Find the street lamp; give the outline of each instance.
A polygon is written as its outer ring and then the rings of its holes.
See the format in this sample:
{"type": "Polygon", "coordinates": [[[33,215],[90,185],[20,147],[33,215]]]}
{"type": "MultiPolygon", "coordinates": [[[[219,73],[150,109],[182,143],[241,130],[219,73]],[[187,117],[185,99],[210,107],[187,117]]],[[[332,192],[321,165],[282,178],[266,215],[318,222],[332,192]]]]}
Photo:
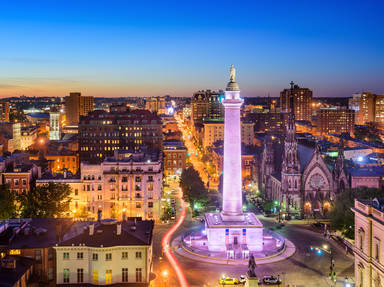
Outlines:
{"type": "Polygon", "coordinates": [[[163,270],[162,274],[164,283],[164,286],[168,286],[167,285],[168,271],[167,270],[163,270]]]}

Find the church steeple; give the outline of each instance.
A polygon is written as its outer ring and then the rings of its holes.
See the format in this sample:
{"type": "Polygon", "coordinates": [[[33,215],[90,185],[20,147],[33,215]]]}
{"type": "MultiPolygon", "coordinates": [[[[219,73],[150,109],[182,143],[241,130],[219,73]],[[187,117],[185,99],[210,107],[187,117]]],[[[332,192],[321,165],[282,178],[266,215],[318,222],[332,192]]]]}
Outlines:
{"type": "Polygon", "coordinates": [[[300,169],[298,155],[297,147],[296,132],[295,122],[294,107],[294,103],[293,99],[294,95],[294,82],[290,82],[291,90],[289,101],[290,99],[290,107],[287,124],[284,146],[283,172],[290,173],[299,173],[300,169]]]}

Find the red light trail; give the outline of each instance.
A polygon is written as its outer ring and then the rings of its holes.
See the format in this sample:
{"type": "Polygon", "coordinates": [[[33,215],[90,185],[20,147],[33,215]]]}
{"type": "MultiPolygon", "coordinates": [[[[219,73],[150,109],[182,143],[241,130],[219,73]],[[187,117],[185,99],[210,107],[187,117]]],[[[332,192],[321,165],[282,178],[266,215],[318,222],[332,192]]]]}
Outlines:
{"type": "Polygon", "coordinates": [[[181,287],[187,287],[189,286],[184,273],[179,263],[174,255],[171,251],[170,244],[170,240],[172,236],[175,232],[181,225],[183,222],[185,218],[186,212],[186,207],[187,209],[185,202],[181,199],[182,205],[182,212],[180,216],[176,222],[166,233],[162,239],[161,244],[164,252],[168,260],[175,271],[179,282],[181,287]]]}

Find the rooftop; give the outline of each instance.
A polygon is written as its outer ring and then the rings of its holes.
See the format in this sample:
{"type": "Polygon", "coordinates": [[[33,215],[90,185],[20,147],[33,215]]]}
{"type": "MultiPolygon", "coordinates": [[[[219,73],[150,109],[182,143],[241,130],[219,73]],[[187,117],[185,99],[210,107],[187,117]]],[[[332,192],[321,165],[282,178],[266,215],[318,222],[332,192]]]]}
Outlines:
{"type": "Polygon", "coordinates": [[[14,260],[16,263],[15,268],[9,268],[1,267],[0,270],[0,287],[13,287],[24,274],[30,269],[34,262],[34,260],[30,258],[19,256],[9,256],[4,259],[9,260],[14,260]]]}
{"type": "MultiPolygon", "coordinates": [[[[72,238],[59,243],[58,246],[68,246],[84,244],[85,246],[96,247],[126,246],[149,245],[152,243],[152,237],[154,225],[154,221],[137,221],[136,223],[133,221],[126,221],[118,222],[114,220],[106,220],[99,222],[89,222],[88,227],[83,227],[82,232],[72,238]],[[121,234],[117,236],[117,225],[121,223],[121,234]],[[91,224],[94,224],[94,231],[92,236],[89,232],[91,224]]],[[[75,222],[71,229],[80,229],[75,222]]]]}

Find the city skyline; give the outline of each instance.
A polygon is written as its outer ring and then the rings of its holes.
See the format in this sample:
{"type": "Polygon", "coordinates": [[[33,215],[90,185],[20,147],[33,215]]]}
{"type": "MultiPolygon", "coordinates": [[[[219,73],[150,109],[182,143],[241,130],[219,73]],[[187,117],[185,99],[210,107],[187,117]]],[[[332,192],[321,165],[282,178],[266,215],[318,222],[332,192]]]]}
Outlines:
{"type": "Polygon", "coordinates": [[[384,85],[380,78],[384,71],[384,60],[381,56],[384,38],[380,14],[384,4],[377,1],[363,3],[356,1],[340,1],[326,4],[299,2],[257,3],[245,0],[240,4],[231,1],[187,4],[182,4],[175,2],[138,4],[119,1],[107,5],[104,1],[59,4],[41,0],[37,5],[23,1],[22,5],[5,2],[0,12],[0,34],[5,44],[0,47],[0,98],[15,96],[66,96],[72,91],[80,91],[84,96],[107,97],[134,96],[191,96],[194,91],[204,89],[223,89],[222,80],[230,64],[235,64],[238,69],[239,79],[244,97],[267,96],[277,97],[284,88],[288,88],[291,80],[301,86],[313,90],[313,97],[348,97],[353,93],[368,90],[379,94],[384,92],[384,85]]]}

